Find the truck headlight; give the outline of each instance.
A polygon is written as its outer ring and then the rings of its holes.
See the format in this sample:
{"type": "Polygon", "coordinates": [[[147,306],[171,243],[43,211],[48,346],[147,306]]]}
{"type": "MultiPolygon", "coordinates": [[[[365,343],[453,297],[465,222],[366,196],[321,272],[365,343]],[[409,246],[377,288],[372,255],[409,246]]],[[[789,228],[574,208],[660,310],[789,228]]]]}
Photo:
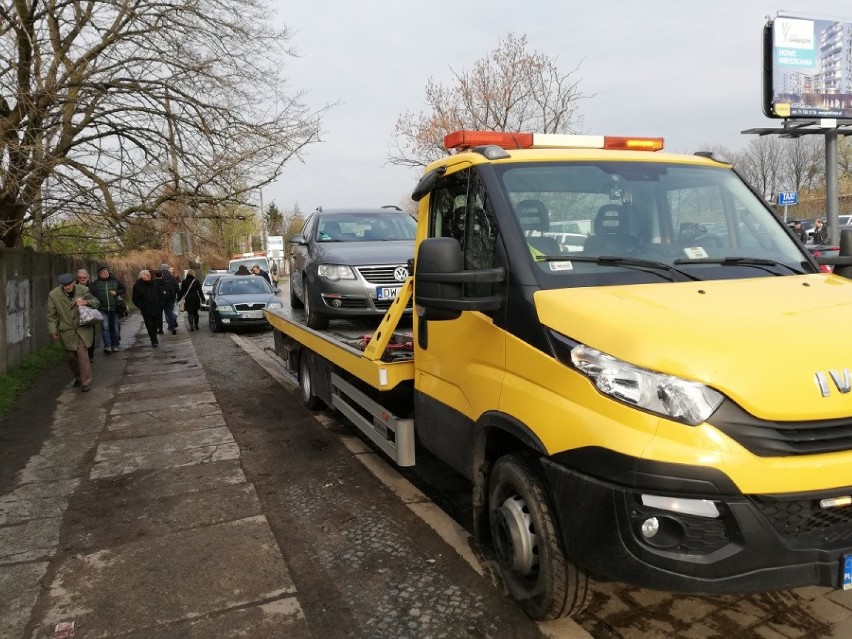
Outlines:
{"type": "Polygon", "coordinates": [[[320,264],[318,267],[318,275],[334,281],[342,279],[355,279],[355,275],[351,268],[346,265],[320,264]]]}
{"type": "Polygon", "coordinates": [[[282,308],[282,304],[281,303],[273,302],[274,303],[270,303],[267,305],[267,309],[278,309],[282,308]]]}
{"type": "Polygon", "coordinates": [[[691,425],[697,425],[704,422],[718,407],[724,399],[720,393],[705,385],[638,367],[584,345],[578,345],[570,350],[573,365],[592,380],[600,391],[621,401],[632,404],[649,411],[691,425]]]}

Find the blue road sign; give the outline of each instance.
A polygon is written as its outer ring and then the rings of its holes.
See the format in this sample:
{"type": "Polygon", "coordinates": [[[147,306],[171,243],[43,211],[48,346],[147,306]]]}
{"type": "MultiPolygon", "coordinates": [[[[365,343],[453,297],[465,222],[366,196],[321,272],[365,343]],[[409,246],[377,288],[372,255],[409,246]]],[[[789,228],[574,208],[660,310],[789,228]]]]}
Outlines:
{"type": "Polygon", "coordinates": [[[792,192],[780,192],[778,198],[778,205],[796,205],[798,202],[798,194],[796,190],[792,192]]]}

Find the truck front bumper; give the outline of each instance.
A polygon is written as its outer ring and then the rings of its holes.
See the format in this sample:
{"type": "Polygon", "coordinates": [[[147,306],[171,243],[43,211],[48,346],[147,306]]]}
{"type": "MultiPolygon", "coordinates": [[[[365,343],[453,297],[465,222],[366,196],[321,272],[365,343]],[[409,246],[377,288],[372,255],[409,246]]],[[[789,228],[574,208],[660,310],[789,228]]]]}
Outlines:
{"type": "Polygon", "coordinates": [[[680,495],[637,487],[627,487],[597,479],[547,459],[542,464],[555,505],[567,558],[598,576],[649,588],[679,592],[738,593],[778,590],[808,585],[837,586],[842,585],[842,556],[852,552],[852,507],[823,509],[821,499],[852,493],[852,488],[823,494],[757,496],[710,494],[688,494],[680,495]],[[696,515],[658,506],[657,496],[673,498],[680,504],[713,503],[717,516],[696,515]]]}

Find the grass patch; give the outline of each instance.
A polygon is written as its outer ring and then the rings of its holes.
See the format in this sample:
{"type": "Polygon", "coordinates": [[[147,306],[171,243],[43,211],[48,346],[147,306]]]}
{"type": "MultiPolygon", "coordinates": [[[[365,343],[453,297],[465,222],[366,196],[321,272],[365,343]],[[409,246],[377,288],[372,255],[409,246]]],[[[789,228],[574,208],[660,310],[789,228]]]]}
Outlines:
{"type": "Polygon", "coordinates": [[[64,350],[59,342],[55,342],[28,356],[21,364],[4,375],[0,376],[0,417],[5,415],[19,396],[39,379],[45,371],[65,359],[66,355],[64,350]]]}

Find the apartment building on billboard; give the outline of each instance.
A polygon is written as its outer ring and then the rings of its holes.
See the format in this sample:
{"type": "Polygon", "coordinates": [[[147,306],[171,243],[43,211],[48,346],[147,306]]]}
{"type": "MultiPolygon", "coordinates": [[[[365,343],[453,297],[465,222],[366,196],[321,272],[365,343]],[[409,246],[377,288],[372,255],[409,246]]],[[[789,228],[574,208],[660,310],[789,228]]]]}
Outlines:
{"type": "Polygon", "coordinates": [[[817,78],[818,92],[827,95],[847,95],[852,93],[852,24],[839,22],[829,22],[819,37],[818,70],[817,78]]]}

